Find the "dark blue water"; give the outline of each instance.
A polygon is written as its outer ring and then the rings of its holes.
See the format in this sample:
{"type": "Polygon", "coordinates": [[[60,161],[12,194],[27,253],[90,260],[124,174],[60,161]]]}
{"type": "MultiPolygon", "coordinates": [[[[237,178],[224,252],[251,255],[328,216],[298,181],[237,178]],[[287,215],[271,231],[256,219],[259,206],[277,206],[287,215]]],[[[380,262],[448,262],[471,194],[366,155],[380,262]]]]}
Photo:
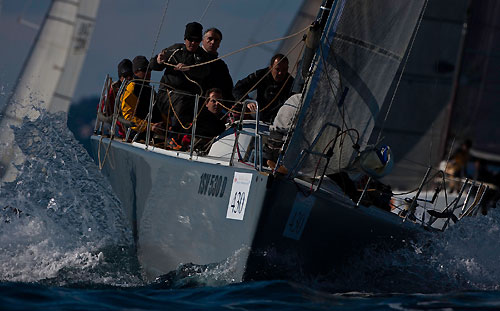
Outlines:
{"type": "Polygon", "coordinates": [[[226,274],[227,267],[185,265],[154,282],[145,281],[136,258],[131,232],[124,224],[118,201],[96,166],[66,127],[64,118],[60,116],[44,116],[36,122],[26,122],[21,129],[16,130],[16,139],[26,158],[17,180],[0,188],[0,310],[224,310],[469,310],[473,309],[500,310],[500,211],[492,210],[488,216],[463,220],[443,234],[426,234],[406,248],[395,251],[374,248],[365,250],[359,258],[321,278],[303,278],[298,271],[288,282],[277,280],[262,282],[234,283],[226,274]]]}
{"type": "Polygon", "coordinates": [[[380,294],[360,293],[329,293],[311,289],[302,285],[280,281],[268,281],[264,282],[235,284],[221,287],[201,287],[185,289],[153,289],[146,287],[101,289],[48,287],[36,284],[16,283],[3,283],[0,288],[1,292],[0,303],[2,310],[473,310],[498,310],[500,306],[500,292],[479,291],[459,292],[444,294],[406,294],[384,293],[380,294]]]}

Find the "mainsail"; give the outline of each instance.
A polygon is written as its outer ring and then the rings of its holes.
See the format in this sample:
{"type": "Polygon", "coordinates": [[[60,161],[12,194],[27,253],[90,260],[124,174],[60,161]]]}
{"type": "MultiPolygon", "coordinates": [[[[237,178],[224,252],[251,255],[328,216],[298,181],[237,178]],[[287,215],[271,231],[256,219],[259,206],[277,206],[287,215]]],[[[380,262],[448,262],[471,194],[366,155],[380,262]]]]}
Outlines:
{"type": "MultiPolygon", "coordinates": [[[[349,165],[356,153],[352,146],[358,142],[362,149],[367,143],[385,97],[401,62],[421,14],[424,1],[400,1],[394,0],[372,1],[352,0],[354,1],[336,1],[324,32],[313,66],[313,73],[308,83],[304,100],[295,131],[284,159],[286,167],[293,167],[295,160],[302,150],[309,148],[325,123],[332,122],[349,131],[340,149],[335,150],[334,156],[330,162],[327,173],[335,172],[349,165]],[[355,133],[354,128],[359,134],[359,141],[355,133]],[[344,92],[346,96],[340,101],[344,92]]],[[[312,151],[324,153],[335,137],[335,132],[329,127],[318,139],[312,151]]],[[[301,169],[304,173],[313,172],[318,164],[318,156],[308,155],[301,169]]]]}
{"type": "Polygon", "coordinates": [[[2,113],[0,121],[0,176],[3,181],[13,181],[18,172],[12,164],[19,165],[24,162],[24,157],[15,142],[12,126],[19,126],[25,117],[31,120],[38,118],[42,110],[48,110],[52,111],[67,110],[69,105],[67,99],[71,97],[82,65],[99,3],[99,0],[88,0],[84,1],[74,0],[53,0],[35,41],[35,42],[11,97],[2,113]],[[63,103],[59,100],[53,101],[57,89],[58,98],[63,97],[67,100],[63,103]]]}

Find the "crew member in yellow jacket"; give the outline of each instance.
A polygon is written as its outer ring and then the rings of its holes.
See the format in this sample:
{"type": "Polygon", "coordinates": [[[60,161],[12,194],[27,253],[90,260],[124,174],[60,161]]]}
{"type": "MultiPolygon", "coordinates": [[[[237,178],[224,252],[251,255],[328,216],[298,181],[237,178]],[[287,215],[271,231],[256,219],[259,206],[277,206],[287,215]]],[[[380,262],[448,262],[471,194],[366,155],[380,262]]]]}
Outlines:
{"type": "MultiPolygon", "coordinates": [[[[152,89],[149,83],[151,72],[149,69],[149,63],[145,56],[136,56],[133,60],[132,64],[134,76],[132,81],[127,86],[121,97],[121,106],[123,118],[135,124],[131,128],[134,132],[142,133],[146,131],[151,96],[154,96],[151,91],[152,89]]],[[[165,134],[161,114],[157,107],[153,105],[151,124],[151,130],[158,134],[165,134]]]]}

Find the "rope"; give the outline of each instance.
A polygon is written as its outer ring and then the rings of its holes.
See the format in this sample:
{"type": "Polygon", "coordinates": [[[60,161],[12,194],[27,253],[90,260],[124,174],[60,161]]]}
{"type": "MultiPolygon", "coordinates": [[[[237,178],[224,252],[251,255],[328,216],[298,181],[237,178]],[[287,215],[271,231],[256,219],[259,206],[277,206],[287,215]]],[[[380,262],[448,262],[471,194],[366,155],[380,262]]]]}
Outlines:
{"type": "MultiPolygon", "coordinates": [[[[195,64],[183,67],[183,68],[188,69],[209,64],[219,60],[251,48],[266,44],[284,40],[297,36],[309,29],[310,26],[307,27],[295,33],[290,35],[253,44],[239,49],[222,56],[203,63],[195,64]]],[[[154,45],[151,58],[153,57],[161,30],[166,14],[169,2],[169,0],[166,0],[165,8],[163,14],[154,43],[154,45]]],[[[168,91],[169,104],[175,117],[183,129],[190,129],[193,125],[186,126],[181,122],[173,106],[169,92],[168,91]]],[[[289,75],[283,86],[273,100],[265,107],[261,111],[270,106],[280,94],[291,75],[289,75]]],[[[263,78],[258,81],[244,96],[246,96],[270,73],[271,69],[270,69],[263,78]]],[[[201,92],[203,92],[202,88],[197,82],[191,79],[183,72],[182,72],[187,80],[195,84],[199,87],[201,92]]],[[[226,107],[221,104],[221,106],[230,112],[239,113],[233,109],[236,105],[240,101],[236,101],[234,105],[230,108],[226,107]]],[[[303,41],[300,41],[290,49],[286,56],[287,56],[303,41]]],[[[203,106],[202,106],[193,120],[196,121],[202,110],[203,106]]],[[[175,67],[176,65],[165,62],[162,63],[168,66],[175,67]]],[[[143,88],[141,87],[138,99],[140,98],[143,88]]],[[[136,105],[133,116],[135,116],[138,104],[136,105]]],[[[149,63],[146,71],[149,70],[150,65],[149,63]]],[[[143,81],[152,82],[144,79],[143,81]]],[[[169,59],[175,54],[175,51],[169,59]]],[[[228,114],[226,113],[223,117],[224,117],[228,114]]],[[[208,5],[206,9],[208,11],[208,5]]],[[[278,63],[282,61],[282,58],[278,63]]],[[[205,12],[202,17],[204,16],[205,12]]]]}
{"type": "Polygon", "coordinates": [[[402,78],[403,72],[404,72],[410,55],[419,29],[428,3],[428,0],[426,0],[423,8],[418,20],[417,24],[407,55],[402,69],[398,78],[398,80],[396,86],[392,95],[390,103],[387,111],[385,116],[377,138],[377,145],[379,141],[380,141],[382,133],[385,127],[385,124],[392,107],[395,97],[396,93],[398,89],[402,78]]]}
{"type": "MultiPolygon", "coordinates": [[[[262,111],[268,108],[278,97],[279,96],[286,85],[288,81],[291,77],[291,75],[288,75],[287,79],[285,81],[279,91],[275,96],[266,106],[259,110],[262,111]]],[[[292,68],[292,72],[295,70],[298,65],[298,61],[297,60],[292,68]]],[[[301,50],[298,55],[301,55],[305,45],[305,41],[301,48],[301,50]]],[[[295,48],[298,44],[293,48],[294,50],[295,48]]],[[[291,51],[287,54],[287,55],[291,53],[291,51]]]]}
{"type": "MultiPolygon", "coordinates": [[[[225,55],[215,59],[206,62],[183,67],[189,69],[191,68],[208,64],[245,50],[251,48],[261,45],[291,38],[300,34],[305,31],[309,29],[310,25],[302,30],[291,35],[258,43],[251,45],[229,53],[225,55]]],[[[227,113],[222,116],[221,119],[227,116],[228,112],[239,113],[239,112],[232,109],[257,86],[271,71],[270,68],[263,77],[239,100],[234,102],[235,103],[231,108],[227,107],[221,103],[221,107],[227,110],[227,113]]],[[[186,127],[180,120],[174,108],[171,100],[170,93],[168,93],[169,103],[170,107],[173,111],[174,116],[181,126],[182,128],[187,130],[191,128],[192,124],[186,127]]],[[[264,107],[261,111],[269,107],[276,99],[280,94],[287,82],[291,78],[290,74],[278,93],[269,104],[264,107]]],[[[191,79],[183,72],[182,72],[188,81],[195,83],[199,87],[201,92],[203,93],[201,86],[195,81],[191,79]]],[[[285,56],[287,56],[303,41],[301,40],[289,50],[285,56]]],[[[166,62],[162,63],[168,66],[175,67],[176,65],[166,62]]],[[[177,51],[174,51],[167,61],[170,61],[177,51]]],[[[193,121],[197,120],[198,117],[201,112],[201,108],[200,110],[193,121]]],[[[171,89],[175,90],[176,89],[163,83],[159,83],[165,85],[171,89]]],[[[284,58],[283,58],[277,63],[279,64],[284,58]]],[[[244,114],[250,114],[253,112],[248,112],[244,114]]],[[[193,96],[191,94],[184,94],[193,96]]],[[[176,93],[182,93],[181,91],[176,93]]]]}
{"type": "MultiPolygon", "coordinates": [[[[193,123],[186,127],[181,121],[178,116],[173,106],[170,94],[170,92],[167,92],[167,97],[168,95],[170,109],[171,109],[174,115],[174,116],[179,123],[183,129],[187,130],[191,128],[193,124],[193,123]]],[[[201,107],[193,120],[193,122],[195,122],[201,113],[204,105],[204,103],[201,107]]]]}
{"type": "MultiPolygon", "coordinates": [[[[256,86],[264,80],[270,73],[272,69],[273,68],[269,68],[263,77],[262,77],[243,95],[239,100],[235,101],[235,104],[230,108],[225,106],[221,104],[221,106],[227,110],[227,111],[221,118],[221,119],[227,116],[227,114],[231,112],[236,113],[241,113],[238,111],[234,110],[234,107],[244,99],[248,94],[254,90],[256,86]]],[[[286,80],[279,91],[270,103],[269,103],[263,108],[259,110],[262,111],[269,107],[278,97],[281,93],[285,86],[287,81],[290,79],[291,75],[288,75],[287,79],[286,80]]],[[[278,62],[278,64],[282,62],[286,56],[287,57],[302,41],[299,41],[286,53],[284,58],[281,58],[278,62]]],[[[297,62],[293,67],[292,71],[297,66],[297,62]]],[[[245,114],[251,114],[254,112],[245,112],[245,114]]],[[[304,46],[303,44],[301,51],[302,51],[304,46]]]]}
{"type": "MultiPolygon", "coordinates": [[[[188,81],[194,84],[199,88],[200,92],[200,97],[203,93],[203,89],[200,84],[188,77],[188,76],[184,71],[180,71],[188,81]]],[[[174,50],[171,55],[168,59],[167,62],[171,61],[173,59],[175,62],[176,60],[176,65],[180,64],[178,60],[176,59],[175,58],[175,54],[180,51],[183,50],[179,48],[179,49],[174,50]]],[[[169,63],[164,63],[167,64],[171,64],[169,63]]],[[[173,65],[172,63],[171,65],[173,65]]]]}
{"type": "MultiPolygon", "coordinates": [[[[102,170],[107,159],[111,145],[113,139],[111,138],[109,143],[106,149],[105,153],[104,158],[101,163],[101,146],[103,138],[102,134],[99,140],[98,151],[98,164],[99,170],[102,170]]],[[[110,161],[110,166],[113,170],[114,168],[114,167],[110,161]]]]}
{"type": "MultiPolygon", "coordinates": [[[[262,45],[271,43],[288,39],[296,36],[299,35],[304,32],[310,28],[310,26],[307,26],[307,27],[293,34],[286,36],[257,43],[241,48],[237,50],[224,55],[206,62],[185,66],[182,68],[188,69],[209,64],[232,55],[236,54],[248,49],[256,47],[262,45]]],[[[162,63],[168,66],[175,67],[175,65],[164,62],[162,63]]]]}
{"type": "MultiPolygon", "coordinates": [[[[270,73],[272,69],[270,68],[263,77],[256,82],[254,86],[242,96],[239,100],[235,101],[231,108],[227,107],[221,103],[219,105],[228,111],[220,118],[222,119],[226,117],[228,113],[232,112],[235,113],[240,113],[232,109],[245,98],[249,93],[253,91],[258,84],[270,73]]],[[[286,85],[286,84],[291,77],[289,74],[279,91],[275,96],[264,108],[260,109],[260,112],[268,108],[279,96],[286,85]]],[[[183,129],[187,130],[191,128],[192,124],[186,127],[180,120],[172,104],[170,93],[168,93],[169,103],[170,106],[173,111],[175,117],[183,129]]],[[[195,84],[199,87],[201,92],[203,92],[202,87],[195,81],[191,79],[183,72],[182,72],[187,80],[195,84]]],[[[299,41],[286,53],[285,57],[289,55],[292,51],[296,49],[299,44],[304,41],[299,41]]],[[[196,121],[201,112],[201,108],[193,120],[193,122],[196,121]]],[[[168,61],[170,61],[177,51],[177,50],[169,57],[168,61]]],[[[292,69],[292,72],[297,65],[297,61],[292,69]]],[[[278,63],[279,64],[285,58],[281,58],[278,63]]],[[[165,63],[171,66],[175,66],[173,64],[165,63]]],[[[253,112],[247,112],[244,114],[250,114],[253,112]]],[[[301,50],[302,51],[304,47],[303,43],[301,50]]],[[[201,65],[200,63],[196,65],[201,65]]],[[[159,84],[164,84],[163,82],[159,84]]]]}

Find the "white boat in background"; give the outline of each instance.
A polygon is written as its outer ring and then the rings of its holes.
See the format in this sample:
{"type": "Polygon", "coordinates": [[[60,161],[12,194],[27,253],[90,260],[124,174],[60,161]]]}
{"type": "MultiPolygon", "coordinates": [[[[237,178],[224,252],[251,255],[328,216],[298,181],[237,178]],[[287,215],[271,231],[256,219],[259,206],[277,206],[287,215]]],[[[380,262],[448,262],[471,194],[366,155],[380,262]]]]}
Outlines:
{"type": "Polygon", "coordinates": [[[16,165],[21,165],[24,161],[24,156],[17,146],[11,126],[18,126],[22,124],[24,117],[32,121],[39,117],[42,110],[53,112],[68,111],[69,107],[87,51],[93,31],[100,0],[53,0],[41,26],[32,48],[22,70],[11,97],[7,102],[0,116],[0,177],[2,182],[13,181],[17,175],[16,165]]]}
{"type": "MultiPolygon", "coordinates": [[[[95,160],[109,180],[122,205],[137,243],[137,255],[147,277],[153,279],[188,263],[203,265],[234,260],[231,273],[235,281],[252,279],[287,278],[297,274],[319,275],[341,268],[344,263],[373,243],[399,247],[420,232],[435,229],[410,213],[403,217],[390,211],[390,193],[382,188],[358,190],[349,193],[341,173],[359,164],[374,178],[378,173],[382,175],[391,162],[389,149],[385,148],[385,159],[379,160],[377,153],[381,149],[369,147],[368,142],[377,117],[386,98],[391,98],[398,88],[390,88],[399,69],[403,67],[423,18],[427,1],[406,1],[388,0],[372,2],[359,0],[327,0],[320,6],[315,25],[309,31],[306,52],[312,58],[304,58],[301,71],[304,81],[302,99],[291,129],[284,140],[278,164],[289,169],[286,175],[266,166],[262,156],[263,141],[267,139],[268,129],[257,121],[238,121],[215,140],[208,150],[194,148],[194,140],[189,151],[164,150],[157,141],[151,141],[149,131],[144,142],[123,140],[115,137],[114,125],[119,116],[119,100],[115,104],[114,115],[107,118],[100,114],[91,141],[95,160]],[[108,132],[104,122],[111,122],[112,130],[108,132]],[[378,167],[368,167],[367,162],[376,162],[378,167]]],[[[104,102],[110,84],[108,77],[102,92],[104,102]]],[[[193,97],[195,111],[200,97],[193,97]]],[[[423,187],[420,187],[413,202],[417,199],[423,187]]],[[[410,202],[409,211],[417,206],[410,202]]]]}

